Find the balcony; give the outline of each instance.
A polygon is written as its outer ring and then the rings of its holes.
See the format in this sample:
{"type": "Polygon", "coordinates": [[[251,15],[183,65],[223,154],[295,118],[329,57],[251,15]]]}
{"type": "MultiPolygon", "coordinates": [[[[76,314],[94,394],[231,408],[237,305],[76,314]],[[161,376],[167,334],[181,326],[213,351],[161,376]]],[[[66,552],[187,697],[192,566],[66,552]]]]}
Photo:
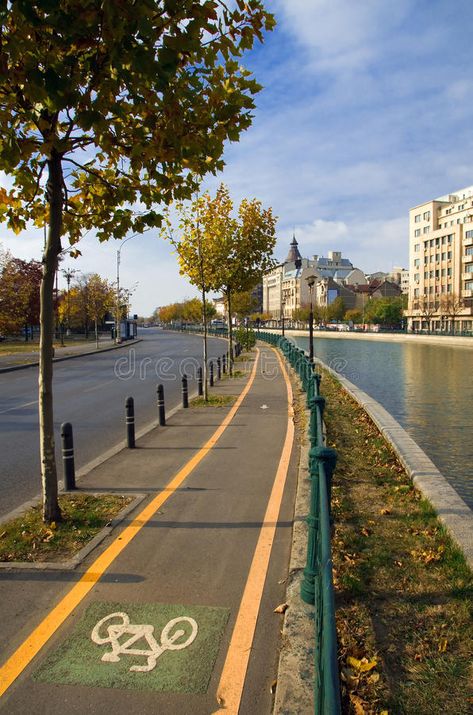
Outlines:
{"type": "Polygon", "coordinates": [[[467,272],[466,273],[462,273],[461,278],[461,280],[465,281],[469,280],[473,280],[473,273],[467,272]]]}
{"type": "Polygon", "coordinates": [[[462,262],[465,263],[469,263],[473,262],[473,254],[471,255],[463,255],[462,258],[462,262]]]}
{"type": "Polygon", "coordinates": [[[468,246],[473,245],[473,237],[464,237],[463,240],[463,244],[464,246],[468,246]]]}
{"type": "Polygon", "coordinates": [[[462,298],[469,298],[473,297],[473,290],[469,289],[467,290],[462,290],[461,294],[462,296],[462,298]]]}

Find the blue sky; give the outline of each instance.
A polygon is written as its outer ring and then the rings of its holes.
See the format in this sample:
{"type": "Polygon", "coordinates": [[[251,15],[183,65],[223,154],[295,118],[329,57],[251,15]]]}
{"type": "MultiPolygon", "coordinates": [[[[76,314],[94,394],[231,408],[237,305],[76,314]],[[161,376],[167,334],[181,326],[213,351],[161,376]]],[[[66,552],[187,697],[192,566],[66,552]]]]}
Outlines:
{"type": "MultiPolygon", "coordinates": [[[[278,216],[276,258],[284,259],[294,229],[303,256],[326,255],[329,250],[339,250],[358,267],[369,272],[408,264],[407,210],[419,203],[473,184],[472,64],[471,31],[473,24],[473,4],[468,0],[453,3],[441,0],[267,0],[266,6],[277,15],[278,27],[243,62],[265,88],[258,96],[254,122],[238,144],[229,144],[225,155],[226,167],[222,175],[206,180],[205,187],[213,191],[222,179],[228,186],[236,203],[244,197],[257,197],[278,216]]],[[[129,241],[122,251],[120,282],[128,287],[138,282],[133,301],[133,311],[147,315],[156,307],[196,293],[178,273],[176,260],[166,242],[148,234],[129,241]]],[[[82,240],[83,257],[66,263],[84,272],[97,271],[113,280],[116,273],[116,243],[98,245],[92,235],[82,240]]],[[[16,257],[40,257],[41,233],[29,232],[13,239],[0,224],[0,238],[16,257]]]]}

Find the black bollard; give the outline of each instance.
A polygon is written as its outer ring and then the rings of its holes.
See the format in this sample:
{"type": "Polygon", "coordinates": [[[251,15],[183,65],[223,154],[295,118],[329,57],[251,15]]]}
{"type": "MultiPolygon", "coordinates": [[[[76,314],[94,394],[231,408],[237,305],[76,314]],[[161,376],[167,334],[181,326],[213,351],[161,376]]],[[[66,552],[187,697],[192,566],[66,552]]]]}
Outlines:
{"type": "Polygon", "coordinates": [[[213,387],[214,385],[214,368],[213,361],[211,361],[209,365],[209,383],[210,387],[213,387]]]}
{"type": "Polygon", "coordinates": [[[74,451],[73,444],[73,432],[71,423],[68,422],[61,425],[62,452],[64,476],[64,490],[69,491],[76,489],[75,478],[74,451]]]}
{"type": "Polygon", "coordinates": [[[182,378],[182,404],[183,408],[187,408],[189,407],[188,396],[188,382],[187,377],[185,374],[182,378]]]}
{"type": "Polygon", "coordinates": [[[201,396],[203,395],[203,372],[202,367],[198,367],[198,395],[201,396]]]}
{"type": "Polygon", "coordinates": [[[164,388],[162,384],[158,384],[157,389],[157,400],[158,412],[159,426],[166,426],[165,408],[164,393],[164,388]]]}
{"type": "Polygon", "coordinates": [[[222,357],[222,369],[224,375],[226,372],[226,356],[225,353],[222,357]]]}
{"type": "Polygon", "coordinates": [[[220,380],[221,378],[221,361],[220,357],[218,358],[217,359],[217,379],[220,380]]]}
{"type": "Polygon", "coordinates": [[[125,404],[126,423],[127,443],[127,448],[135,448],[135,424],[134,405],[134,401],[132,397],[127,397],[125,404]]]}

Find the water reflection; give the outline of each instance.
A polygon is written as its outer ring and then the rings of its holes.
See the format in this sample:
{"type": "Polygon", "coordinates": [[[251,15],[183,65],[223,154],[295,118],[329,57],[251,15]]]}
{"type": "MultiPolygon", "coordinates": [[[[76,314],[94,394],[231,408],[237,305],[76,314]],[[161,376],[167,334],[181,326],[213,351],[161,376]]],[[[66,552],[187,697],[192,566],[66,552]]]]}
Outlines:
{"type": "MultiPolygon", "coordinates": [[[[471,407],[473,403],[473,381],[471,377],[472,350],[440,345],[380,342],[364,340],[316,338],[315,342],[316,356],[369,394],[390,412],[428,455],[465,501],[473,508],[473,440],[471,436],[471,407]]],[[[308,338],[298,338],[296,342],[301,348],[308,349],[308,338]]]]}

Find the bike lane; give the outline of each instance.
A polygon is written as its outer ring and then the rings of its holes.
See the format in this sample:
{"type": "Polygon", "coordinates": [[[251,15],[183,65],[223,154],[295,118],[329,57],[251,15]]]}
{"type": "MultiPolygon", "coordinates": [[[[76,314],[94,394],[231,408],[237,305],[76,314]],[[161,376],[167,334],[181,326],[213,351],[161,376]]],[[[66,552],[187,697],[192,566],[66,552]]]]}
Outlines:
{"type": "MultiPolygon", "coordinates": [[[[288,386],[275,353],[265,347],[246,388],[250,388],[223,432],[215,437],[215,427],[222,421],[220,409],[179,411],[168,428],[144,437],[136,454],[123,453],[91,474],[81,488],[119,482],[121,490],[144,490],[167,484],[126,527],[72,589],[84,591],[65,616],[57,611],[57,621],[64,619],[0,700],[0,706],[8,713],[63,713],[65,702],[69,712],[91,713],[113,708],[115,713],[211,713],[218,711],[263,714],[271,711],[271,684],[276,675],[280,619],[273,611],[283,598],[292,527],[294,471],[289,464],[292,441],[292,418],[288,409],[288,386]],[[169,483],[178,459],[180,465],[191,451],[192,457],[169,483]],[[112,560],[103,557],[115,547],[112,560]],[[207,439],[203,452],[195,447],[203,442],[207,439]],[[291,476],[285,489],[287,468],[291,476]],[[136,530],[129,540],[128,529],[136,530]]],[[[236,380],[219,383],[218,392],[236,393],[236,380]]],[[[56,600],[64,584],[51,583],[43,582],[56,600]]]]}

